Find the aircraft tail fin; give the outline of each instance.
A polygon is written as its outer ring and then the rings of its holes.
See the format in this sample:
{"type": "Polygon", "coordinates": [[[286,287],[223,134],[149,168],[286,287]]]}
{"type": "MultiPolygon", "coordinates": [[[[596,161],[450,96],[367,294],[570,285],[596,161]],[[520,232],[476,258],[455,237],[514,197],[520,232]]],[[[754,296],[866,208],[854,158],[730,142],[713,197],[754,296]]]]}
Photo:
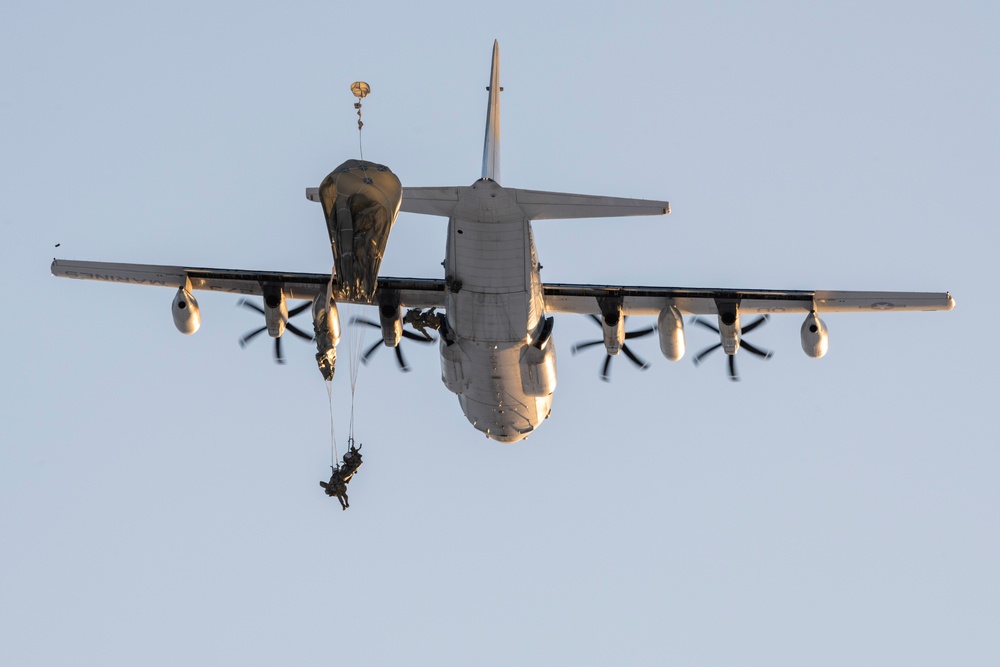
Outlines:
{"type": "Polygon", "coordinates": [[[493,49],[489,91],[484,147],[482,178],[499,182],[500,174],[500,154],[499,150],[500,134],[500,93],[503,89],[499,84],[499,52],[498,41],[495,40],[493,49]]]}

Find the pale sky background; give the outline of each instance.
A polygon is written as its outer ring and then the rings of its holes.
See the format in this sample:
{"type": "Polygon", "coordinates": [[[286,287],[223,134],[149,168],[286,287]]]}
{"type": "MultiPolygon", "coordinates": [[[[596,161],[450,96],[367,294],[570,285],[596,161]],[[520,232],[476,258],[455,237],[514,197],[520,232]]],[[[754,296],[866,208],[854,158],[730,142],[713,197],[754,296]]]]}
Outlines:
{"type": "MultiPolygon", "coordinates": [[[[997,433],[997,193],[1000,180],[1000,6],[996,2],[508,3],[12,2],[0,4],[0,269],[6,290],[0,413],[0,662],[6,665],[564,665],[995,665],[1000,663],[1000,458],[997,433]],[[552,418],[525,442],[504,446],[472,429],[442,382],[434,348],[406,348],[414,373],[400,374],[386,349],[359,375],[356,430],[367,454],[346,513],[318,487],[330,459],[329,409],[311,346],[287,339],[288,366],[275,366],[265,338],[241,351],[237,338],[262,322],[228,296],[200,294],[203,329],[190,338],[174,331],[169,310],[174,291],[61,280],[49,276],[51,257],[233,268],[327,272],[331,259],[321,211],[302,194],[358,149],[350,81],[366,79],[364,157],[389,165],[407,186],[468,185],[479,176],[490,50],[496,38],[502,55],[502,183],[507,186],[670,200],[674,213],[666,218],[537,222],[538,249],[546,281],[745,288],[951,291],[959,306],[951,313],[829,315],[830,353],[818,362],[801,354],[798,316],[776,318],[749,339],[777,353],[770,362],[740,355],[741,384],[728,382],[721,354],[699,369],[689,359],[714,337],[691,326],[688,357],[671,365],[648,338],[633,347],[655,365],[645,374],[617,359],[609,386],[598,381],[599,350],[572,357],[570,345],[598,334],[586,317],[557,317],[559,380],[552,418]]],[[[445,220],[403,214],[390,239],[383,275],[441,277],[445,220]]],[[[348,401],[346,368],[336,381],[338,439],[346,438],[348,401]]]]}

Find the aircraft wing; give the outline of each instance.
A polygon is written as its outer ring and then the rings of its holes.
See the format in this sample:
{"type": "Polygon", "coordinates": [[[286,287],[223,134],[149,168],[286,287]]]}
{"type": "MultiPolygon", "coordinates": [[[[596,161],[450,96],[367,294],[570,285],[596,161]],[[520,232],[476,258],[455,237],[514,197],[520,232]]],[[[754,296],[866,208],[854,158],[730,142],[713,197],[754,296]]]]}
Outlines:
{"type": "MultiPolygon", "coordinates": [[[[311,300],[318,294],[325,293],[331,278],[329,274],[262,271],[98,262],[76,260],[54,259],[51,266],[52,274],[59,277],[117,283],[179,288],[189,283],[192,289],[244,295],[263,295],[264,286],[280,286],[286,298],[311,300]]],[[[419,279],[379,278],[375,299],[377,304],[379,291],[389,289],[399,292],[401,306],[413,308],[444,307],[445,287],[443,280],[419,279]]]]}
{"type": "Polygon", "coordinates": [[[623,315],[657,315],[665,306],[674,305],[684,314],[699,315],[718,315],[718,302],[738,302],[740,313],[763,314],[826,312],[930,311],[954,309],[955,302],[949,293],[852,291],[799,291],[630,286],[546,284],[544,288],[545,310],[550,313],[602,314],[597,298],[621,298],[623,315]]]}
{"type": "MultiPolygon", "coordinates": [[[[674,305],[684,314],[710,315],[718,313],[718,301],[738,301],[741,313],[773,313],[908,311],[951,310],[956,303],[949,293],[804,290],[799,291],[569,284],[546,284],[544,288],[545,310],[550,313],[602,314],[597,298],[621,298],[624,315],[656,315],[667,305],[674,305]]],[[[299,273],[97,262],[78,260],[54,259],[51,266],[52,274],[59,277],[106,282],[179,288],[189,281],[192,289],[245,295],[263,295],[264,285],[281,287],[286,297],[293,299],[311,299],[326,290],[331,276],[321,273],[299,273]]],[[[445,306],[445,285],[444,280],[379,277],[379,290],[391,289],[399,293],[401,307],[425,308],[445,306]]]]}

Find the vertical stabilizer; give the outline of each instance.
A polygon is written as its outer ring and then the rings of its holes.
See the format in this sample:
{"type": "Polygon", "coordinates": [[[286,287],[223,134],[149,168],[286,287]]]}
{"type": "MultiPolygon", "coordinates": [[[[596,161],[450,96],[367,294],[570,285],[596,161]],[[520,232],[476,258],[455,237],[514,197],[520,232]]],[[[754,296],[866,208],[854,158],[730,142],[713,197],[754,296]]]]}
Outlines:
{"type": "Polygon", "coordinates": [[[499,49],[497,40],[495,40],[493,49],[488,102],[484,148],[482,178],[490,179],[499,183],[500,175],[500,156],[499,152],[500,132],[500,93],[502,89],[499,84],[499,49]]]}

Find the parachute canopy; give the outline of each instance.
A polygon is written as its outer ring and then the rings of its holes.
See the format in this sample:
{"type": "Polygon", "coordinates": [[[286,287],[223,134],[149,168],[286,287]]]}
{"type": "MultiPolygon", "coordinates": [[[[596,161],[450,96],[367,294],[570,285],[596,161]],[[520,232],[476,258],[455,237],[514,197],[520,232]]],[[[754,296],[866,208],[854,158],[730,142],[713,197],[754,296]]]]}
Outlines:
{"type": "Polygon", "coordinates": [[[377,286],[378,273],[390,232],[400,208],[402,193],[401,183],[388,167],[371,162],[359,160],[348,160],[328,175],[319,187],[319,194],[326,219],[334,257],[334,265],[337,278],[336,300],[371,303],[377,286]]]}
{"type": "Polygon", "coordinates": [[[367,96],[370,92],[370,85],[362,81],[352,82],[351,87],[352,94],[360,100],[367,96]]]}

